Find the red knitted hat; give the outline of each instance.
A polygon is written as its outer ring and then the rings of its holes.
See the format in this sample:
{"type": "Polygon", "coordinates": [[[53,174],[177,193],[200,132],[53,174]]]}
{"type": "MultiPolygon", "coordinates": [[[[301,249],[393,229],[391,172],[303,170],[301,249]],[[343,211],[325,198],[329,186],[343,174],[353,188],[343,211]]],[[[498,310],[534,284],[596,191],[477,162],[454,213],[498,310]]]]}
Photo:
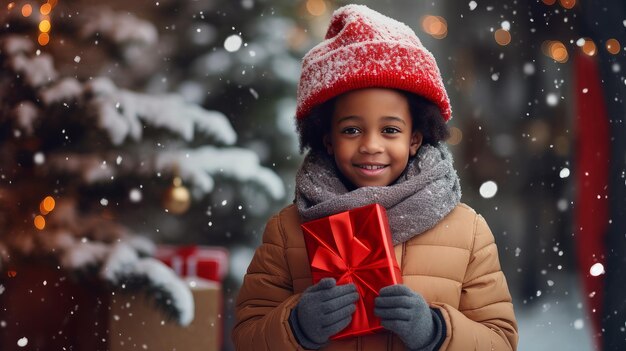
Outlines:
{"type": "Polygon", "coordinates": [[[303,58],[302,71],[297,94],[297,105],[296,118],[301,119],[308,115],[313,107],[345,92],[362,88],[375,87],[399,89],[415,93],[431,101],[438,106],[445,121],[450,120],[451,112],[449,100],[433,55],[423,47],[413,30],[404,24],[381,14],[362,5],[348,5],[338,9],[334,12],[324,40],[308,52],[303,58]]]}

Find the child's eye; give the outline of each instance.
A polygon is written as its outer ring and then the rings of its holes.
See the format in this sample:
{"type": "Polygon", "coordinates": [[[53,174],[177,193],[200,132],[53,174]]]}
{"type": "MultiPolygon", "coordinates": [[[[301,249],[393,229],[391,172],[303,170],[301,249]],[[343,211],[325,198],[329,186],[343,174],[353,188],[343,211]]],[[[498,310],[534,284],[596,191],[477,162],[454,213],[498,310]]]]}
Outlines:
{"type": "Polygon", "coordinates": [[[386,134],[392,134],[399,133],[402,131],[398,128],[394,127],[386,127],[381,131],[386,134]]]}
{"type": "Polygon", "coordinates": [[[359,133],[359,130],[357,128],[353,127],[348,127],[341,130],[342,135],[343,134],[355,134],[359,133]]]}

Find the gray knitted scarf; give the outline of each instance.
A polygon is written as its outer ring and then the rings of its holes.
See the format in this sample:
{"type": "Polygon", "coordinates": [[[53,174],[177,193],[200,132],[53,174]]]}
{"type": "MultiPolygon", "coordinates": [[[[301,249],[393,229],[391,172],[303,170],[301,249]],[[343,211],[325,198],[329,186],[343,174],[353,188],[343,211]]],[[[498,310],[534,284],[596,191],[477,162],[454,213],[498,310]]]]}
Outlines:
{"type": "Polygon", "coordinates": [[[429,145],[423,145],[396,182],[388,186],[362,187],[350,191],[341,180],[333,159],[325,154],[310,152],[306,157],[296,176],[296,204],[300,214],[304,221],[316,219],[370,204],[377,203],[386,208],[394,245],[405,242],[414,236],[420,234],[433,227],[459,203],[461,196],[459,179],[453,167],[452,156],[444,144],[440,143],[437,147],[429,145]]]}

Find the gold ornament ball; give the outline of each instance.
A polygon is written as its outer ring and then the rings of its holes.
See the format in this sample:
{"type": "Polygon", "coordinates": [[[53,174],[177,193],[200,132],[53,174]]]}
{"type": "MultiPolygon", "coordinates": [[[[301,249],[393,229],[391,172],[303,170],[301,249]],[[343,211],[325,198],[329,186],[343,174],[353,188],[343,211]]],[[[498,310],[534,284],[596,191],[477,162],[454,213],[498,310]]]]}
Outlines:
{"type": "Polygon", "coordinates": [[[174,214],[181,214],[187,211],[190,207],[191,201],[190,193],[186,187],[182,186],[181,182],[175,180],[174,185],[167,190],[164,195],[163,205],[168,211],[174,214]]]}

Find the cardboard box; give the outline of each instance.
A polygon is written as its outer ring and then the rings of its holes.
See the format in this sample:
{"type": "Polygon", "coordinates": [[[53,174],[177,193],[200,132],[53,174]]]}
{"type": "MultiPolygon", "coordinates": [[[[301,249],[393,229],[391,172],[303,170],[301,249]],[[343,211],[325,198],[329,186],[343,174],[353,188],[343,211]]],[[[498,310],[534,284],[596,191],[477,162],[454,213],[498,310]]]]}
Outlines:
{"type": "Polygon", "coordinates": [[[197,351],[219,350],[221,346],[222,324],[222,302],[221,287],[219,283],[196,278],[192,279],[185,279],[190,285],[194,299],[195,309],[194,319],[190,325],[184,327],[177,324],[173,321],[169,321],[161,311],[155,308],[154,303],[141,294],[117,294],[111,298],[108,320],[108,350],[112,351],[143,350],[176,351],[197,351]]]}
{"type": "Polygon", "coordinates": [[[188,327],[182,327],[171,321],[167,321],[165,316],[144,293],[130,294],[111,293],[96,281],[79,283],[62,270],[56,268],[51,262],[31,261],[13,264],[12,274],[0,270],[0,350],[25,350],[54,351],[63,350],[86,351],[155,350],[161,351],[182,350],[220,350],[222,341],[222,313],[223,307],[220,283],[196,278],[185,280],[191,285],[195,308],[194,319],[188,327]],[[23,348],[18,345],[18,341],[26,344],[23,348]]]}

